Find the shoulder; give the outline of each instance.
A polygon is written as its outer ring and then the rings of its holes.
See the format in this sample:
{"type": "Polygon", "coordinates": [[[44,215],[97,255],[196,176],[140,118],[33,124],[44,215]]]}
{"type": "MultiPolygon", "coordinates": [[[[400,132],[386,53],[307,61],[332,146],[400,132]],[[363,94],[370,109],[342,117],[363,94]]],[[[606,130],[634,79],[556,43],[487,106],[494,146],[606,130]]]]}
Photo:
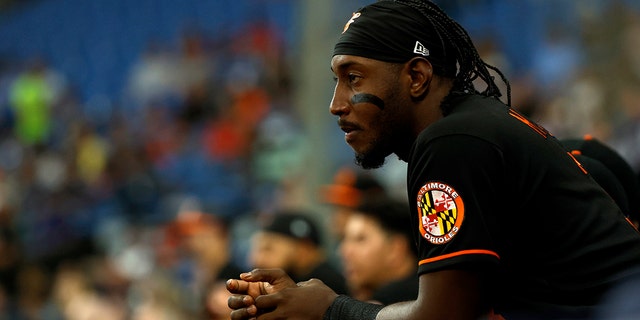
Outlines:
{"type": "Polygon", "coordinates": [[[413,146],[412,151],[414,155],[419,153],[436,141],[449,149],[454,148],[463,149],[466,145],[454,144],[452,140],[464,139],[500,149],[511,149],[515,145],[529,145],[533,142],[541,143],[550,136],[545,129],[495,98],[478,95],[466,95],[453,98],[449,102],[450,113],[441,119],[431,124],[419,134],[413,146]]]}
{"type": "Polygon", "coordinates": [[[423,131],[421,136],[426,137],[434,137],[442,135],[458,133],[477,134],[490,130],[495,127],[508,117],[510,108],[495,98],[478,95],[468,95],[452,98],[449,102],[450,111],[446,116],[432,124],[423,131]]]}

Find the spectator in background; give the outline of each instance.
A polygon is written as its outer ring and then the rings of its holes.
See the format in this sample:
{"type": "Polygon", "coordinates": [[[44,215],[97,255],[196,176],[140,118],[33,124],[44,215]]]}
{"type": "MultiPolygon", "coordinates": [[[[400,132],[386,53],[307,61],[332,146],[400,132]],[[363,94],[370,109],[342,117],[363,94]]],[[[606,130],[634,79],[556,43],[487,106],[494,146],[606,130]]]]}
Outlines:
{"type": "Polygon", "coordinates": [[[237,277],[242,271],[232,260],[229,225],[225,220],[212,214],[198,211],[184,211],[179,213],[173,228],[179,236],[181,242],[189,255],[194,259],[195,267],[192,286],[194,286],[195,294],[203,304],[205,308],[204,312],[208,319],[223,319],[228,316],[230,310],[225,303],[228,297],[224,283],[229,278],[237,277]]]}
{"type": "Polygon", "coordinates": [[[350,167],[341,167],[334,175],[332,184],[325,185],[320,188],[319,193],[320,202],[326,204],[330,209],[330,227],[329,231],[332,237],[330,261],[341,270],[342,268],[343,260],[340,255],[338,246],[344,237],[344,230],[346,222],[351,215],[365,198],[382,196],[386,197],[391,195],[386,190],[384,185],[371,173],[350,167]]]}
{"type": "Polygon", "coordinates": [[[382,198],[377,197],[367,199],[350,214],[345,223],[344,236],[340,246],[340,250],[344,265],[344,273],[348,283],[351,296],[360,300],[381,303],[385,305],[397,302],[415,300],[418,293],[417,258],[417,249],[410,229],[406,227],[409,218],[407,214],[409,207],[406,203],[388,198],[382,198]]]}
{"type": "Polygon", "coordinates": [[[110,297],[96,288],[100,287],[95,283],[97,279],[91,275],[91,269],[87,259],[78,261],[68,261],[60,265],[55,274],[53,281],[53,300],[56,304],[59,313],[59,317],[55,317],[50,314],[43,319],[55,319],[78,320],[88,319],[103,320],[122,320],[127,319],[127,310],[124,301],[110,298],[110,297]]]}
{"type": "Polygon", "coordinates": [[[344,167],[335,172],[333,183],[320,188],[320,198],[321,202],[332,206],[331,219],[331,226],[330,230],[338,241],[344,237],[344,229],[346,221],[355,208],[359,206],[363,199],[370,197],[386,196],[387,194],[384,186],[378,179],[368,172],[357,171],[354,168],[344,167]]]}
{"type": "Polygon", "coordinates": [[[129,71],[127,89],[127,93],[135,106],[141,108],[150,105],[156,101],[170,101],[179,100],[182,95],[181,87],[179,79],[180,73],[174,72],[178,66],[179,57],[171,50],[154,42],[150,42],[142,53],[138,60],[129,71]]]}
{"type": "Polygon", "coordinates": [[[591,174],[594,178],[609,194],[616,202],[623,212],[637,228],[640,222],[640,185],[636,178],[636,174],[628,162],[612,148],[590,135],[586,135],[582,138],[565,139],[561,141],[565,146],[581,163],[591,174]]]}
{"type": "Polygon", "coordinates": [[[104,176],[107,165],[110,147],[109,142],[96,132],[96,129],[86,123],[79,123],[77,126],[74,139],[75,159],[74,167],[76,168],[78,178],[82,181],[82,183],[90,188],[97,188],[104,176]]]}
{"type": "Polygon", "coordinates": [[[9,99],[15,115],[15,133],[22,143],[29,145],[34,145],[41,146],[47,143],[52,125],[50,115],[54,106],[64,87],[64,79],[51,69],[41,59],[36,59],[23,73],[18,76],[11,86],[9,99]]]}
{"type": "Polygon", "coordinates": [[[250,263],[256,268],[281,268],[287,271],[296,282],[311,278],[316,278],[321,280],[335,291],[346,293],[347,290],[344,277],[333,267],[329,264],[322,246],[320,229],[307,213],[289,210],[276,211],[271,218],[253,237],[250,255],[250,263]]]}
{"type": "Polygon", "coordinates": [[[16,288],[16,276],[19,270],[19,266],[22,259],[22,254],[17,231],[12,222],[13,217],[15,213],[10,203],[8,192],[9,192],[5,174],[0,169],[0,258],[0,289],[0,319],[9,319],[12,312],[16,288]],[[3,318],[4,315],[9,318],[3,318]]]}
{"type": "Polygon", "coordinates": [[[194,312],[188,308],[185,297],[180,291],[176,289],[175,284],[169,279],[161,274],[155,274],[154,276],[137,282],[132,286],[130,295],[137,297],[138,300],[132,308],[129,320],[177,320],[200,319],[210,319],[194,312]]]}

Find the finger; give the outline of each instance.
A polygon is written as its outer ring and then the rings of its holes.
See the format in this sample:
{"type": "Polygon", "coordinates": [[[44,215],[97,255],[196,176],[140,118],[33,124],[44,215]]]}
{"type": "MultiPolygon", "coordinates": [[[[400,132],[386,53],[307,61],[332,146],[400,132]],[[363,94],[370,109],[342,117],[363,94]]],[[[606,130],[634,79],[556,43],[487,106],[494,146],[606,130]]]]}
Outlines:
{"type": "Polygon", "coordinates": [[[235,310],[236,309],[241,309],[250,307],[255,304],[254,298],[248,295],[242,295],[234,294],[228,298],[227,303],[229,307],[230,308],[235,310]]]}
{"type": "Polygon", "coordinates": [[[254,304],[257,308],[261,310],[272,309],[277,307],[281,298],[280,294],[276,293],[275,294],[263,295],[260,296],[256,298],[254,304]]]}
{"type": "Polygon", "coordinates": [[[304,281],[302,281],[297,283],[298,286],[306,286],[314,284],[318,285],[323,283],[322,281],[316,278],[314,278],[304,281]]]}
{"type": "Polygon", "coordinates": [[[252,271],[240,274],[240,278],[243,280],[252,282],[261,281],[268,282],[272,283],[272,282],[284,277],[288,277],[285,272],[281,269],[253,269],[252,271]]]}
{"type": "Polygon", "coordinates": [[[255,306],[250,306],[252,307],[233,310],[230,314],[230,318],[233,320],[242,320],[255,319],[257,314],[257,310],[255,306]]]}
{"type": "Polygon", "coordinates": [[[234,293],[245,293],[248,291],[249,287],[249,283],[245,281],[234,279],[228,279],[226,283],[226,287],[229,292],[234,293]]]}
{"type": "Polygon", "coordinates": [[[298,282],[297,285],[300,286],[305,286],[309,284],[311,280],[314,280],[312,279],[304,281],[302,281],[298,282]]]}
{"type": "MultiPolygon", "coordinates": [[[[286,287],[295,286],[295,282],[281,269],[255,269],[250,272],[241,274],[240,277],[243,280],[250,282],[266,282],[274,286],[276,291],[286,287]]],[[[264,288],[263,294],[273,292],[275,289],[265,284],[264,288]]]]}

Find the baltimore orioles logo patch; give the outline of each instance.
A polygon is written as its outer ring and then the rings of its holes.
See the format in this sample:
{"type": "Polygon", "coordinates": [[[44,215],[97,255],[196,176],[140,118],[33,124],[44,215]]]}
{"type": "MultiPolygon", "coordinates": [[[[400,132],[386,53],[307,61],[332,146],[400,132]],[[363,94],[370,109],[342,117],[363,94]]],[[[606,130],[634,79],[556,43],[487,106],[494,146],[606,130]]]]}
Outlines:
{"type": "Polygon", "coordinates": [[[464,204],[460,195],[450,186],[441,182],[428,182],[418,190],[417,200],[417,204],[419,219],[419,227],[422,237],[434,244],[443,244],[449,242],[459,231],[464,218],[464,204]]]}

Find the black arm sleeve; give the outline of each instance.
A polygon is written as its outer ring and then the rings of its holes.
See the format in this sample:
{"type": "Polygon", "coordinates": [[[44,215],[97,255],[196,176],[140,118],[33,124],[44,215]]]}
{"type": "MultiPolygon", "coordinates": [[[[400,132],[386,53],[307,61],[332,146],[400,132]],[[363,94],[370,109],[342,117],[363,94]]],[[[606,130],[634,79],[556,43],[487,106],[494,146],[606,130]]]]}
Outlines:
{"type": "Polygon", "coordinates": [[[332,303],[324,314],[323,320],[375,320],[378,313],[384,306],[376,304],[368,303],[357,300],[344,295],[340,295],[332,303]]]}

